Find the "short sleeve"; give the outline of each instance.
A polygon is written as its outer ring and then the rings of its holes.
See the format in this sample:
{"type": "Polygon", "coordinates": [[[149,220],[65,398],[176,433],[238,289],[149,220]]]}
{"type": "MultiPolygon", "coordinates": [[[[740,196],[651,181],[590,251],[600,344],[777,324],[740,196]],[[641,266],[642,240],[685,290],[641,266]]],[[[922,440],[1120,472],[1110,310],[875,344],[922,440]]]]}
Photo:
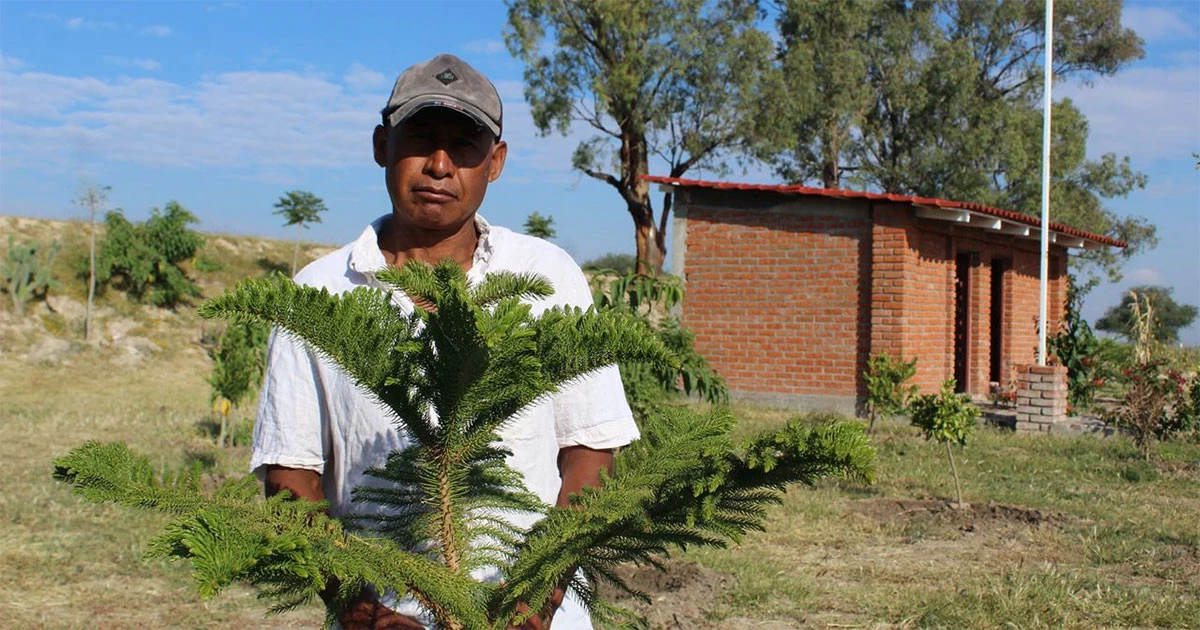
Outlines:
{"type": "MultiPolygon", "coordinates": [[[[614,363],[565,386],[553,399],[557,437],[560,449],[570,446],[585,446],[596,449],[608,449],[626,445],[638,438],[640,434],[627,401],[618,368],[614,363]]],[[[593,304],[593,299],[585,276],[575,263],[566,255],[565,270],[558,280],[554,297],[556,304],[586,308],[593,304]]]]}
{"type": "Polygon", "coordinates": [[[276,329],[271,332],[268,344],[266,373],[259,398],[251,455],[250,469],[262,480],[265,466],[274,465],[324,472],[327,448],[327,430],[320,410],[324,408],[320,396],[320,379],[315,356],[301,343],[276,329]]]}

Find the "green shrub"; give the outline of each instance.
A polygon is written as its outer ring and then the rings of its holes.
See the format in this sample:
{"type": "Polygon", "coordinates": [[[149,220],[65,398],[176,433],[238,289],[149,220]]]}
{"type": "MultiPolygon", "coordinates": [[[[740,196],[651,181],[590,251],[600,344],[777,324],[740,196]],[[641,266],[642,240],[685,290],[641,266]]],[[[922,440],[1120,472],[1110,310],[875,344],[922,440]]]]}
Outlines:
{"type": "Polygon", "coordinates": [[[206,273],[210,273],[222,271],[226,268],[225,264],[207,257],[205,256],[199,256],[195,258],[192,266],[197,272],[206,273]]]}
{"type": "Polygon", "coordinates": [[[43,246],[35,241],[15,243],[11,234],[8,238],[8,246],[3,266],[0,270],[0,278],[3,282],[3,288],[10,296],[14,310],[19,315],[23,314],[28,303],[37,298],[44,298],[48,291],[56,285],[51,270],[53,261],[60,248],[60,243],[56,240],[48,246],[43,246]]]}
{"type": "Polygon", "coordinates": [[[1200,378],[1194,369],[1188,374],[1172,368],[1161,358],[1152,358],[1147,361],[1134,364],[1122,372],[1125,389],[1117,406],[1103,415],[1105,421],[1129,433],[1141,451],[1143,458],[1149,461],[1155,457],[1155,441],[1164,441],[1183,436],[1196,436],[1200,429],[1200,378]]]}
{"type": "Polygon", "coordinates": [[[595,276],[593,280],[595,301],[598,308],[626,312],[639,317],[651,330],[656,338],[677,357],[678,367],[643,364],[621,364],[620,370],[629,403],[636,416],[641,419],[682,396],[696,395],[703,401],[715,404],[728,402],[728,390],[724,381],[712,368],[706,359],[695,350],[693,334],[675,317],[669,314],[682,302],[684,291],[682,282],[677,276],[667,275],[655,277],[632,273],[620,276],[595,276]]]}
{"type": "Polygon", "coordinates": [[[607,272],[617,275],[624,275],[632,273],[635,269],[636,265],[636,258],[634,255],[625,253],[608,253],[583,263],[582,269],[586,271],[601,272],[607,272]]]}
{"type": "Polygon", "coordinates": [[[130,223],[119,210],[107,213],[105,217],[105,237],[100,247],[97,265],[97,284],[101,287],[111,286],[125,292],[136,301],[162,307],[173,308],[188,297],[198,297],[201,293],[180,265],[195,256],[204,243],[204,237],[187,226],[198,221],[195,216],[176,202],[167,202],[164,210],[154,209],[149,219],[139,223],[130,223]]]}
{"type": "Polygon", "coordinates": [[[235,322],[227,325],[216,343],[206,347],[207,354],[213,361],[213,368],[207,379],[211,387],[210,402],[220,421],[220,428],[217,438],[218,445],[224,446],[231,436],[229,430],[229,417],[231,412],[239,407],[251,397],[262,379],[266,361],[265,354],[268,331],[266,327],[256,322],[235,322]]]}
{"type": "Polygon", "coordinates": [[[957,500],[958,504],[963,505],[961,486],[953,456],[951,441],[960,445],[965,445],[967,438],[973,430],[980,411],[971,401],[968,395],[955,393],[955,379],[948,379],[943,383],[939,395],[918,395],[910,405],[911,423],[921,430],[926,440],[932,439],[945,444],[947,455],[954,480],[957,500]]]}
{"type": "Polygon", "coordinates": [[[1099,374],[1099,366],[1096,357],[1099,347],[1099,342],[1086,320],[1082,317],[1081,312],[1083,295],[1076,285],[1072,276],[1068,276],[1066,311],[1059,332],[1051,336],[1047,341],[1048,349],[1068,371],[1068,403],[1074,411],[1091,408],[1098,387],[1103,386],[1104,380],[1099,374]]]}
{"type": "Polygon", "coordinates": [[[866,402],[869,414],[868,432],[872,431],[877,418],[894,416],[904,411],[909,401],[918,392],[915,385],[904,384],[915,375],[917,361],[915,357],[910,361],[905,361],[901,358],[893,359],[886,353],[878,353],[869,358],[867,370],[862,373],[867,383],[867,393],[866,402]]]}

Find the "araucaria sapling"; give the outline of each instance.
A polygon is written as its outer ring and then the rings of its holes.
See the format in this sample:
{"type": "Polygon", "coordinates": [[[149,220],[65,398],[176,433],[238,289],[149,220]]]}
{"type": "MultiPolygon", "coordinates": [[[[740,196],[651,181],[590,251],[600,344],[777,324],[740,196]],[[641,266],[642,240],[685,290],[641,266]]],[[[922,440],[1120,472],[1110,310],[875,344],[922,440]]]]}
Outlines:
{"type": "Polygon", "coordinates": [[[835,475],[872,480],[874,453],[856,423],[834,423],[809,428],[796,421],[735,447],[728,435],[735,421],[725,409],[702,414],[676,408],[644,424],[642,438],[622,450],[600,488],[587,488],[562,509],[543,506],[508,465],[497,433],[524,407],[584,374],[618,361],[671,362],[665,349],[633,316],[618,312],[556,308],[534,318],[522,299],[548,295],[552,287],[535,275],[497,274],[472,287],[457,264],[411,264],[378,276],[420,306],[408,317],[393,308],[387,292],[363,288],[338,297],[284,280],[251,281],[201,307],[203,316],[269,323],[304,341],[334,361],[389,408],[417,445],[391,454],[385,466],[373,472],[379,483],[356,493],[356,500],[372,504],[372,518],[342,522],[324,515],[321,505],[279,496],[260,501],[253,477],[229,481],[211,494],[202,493],[197,476],[161,477],[122,444],[88,443],[56,461],[56,476],[90,499],[160,509],[177,517],[148,547],[151,555],[189,559],[202,597],[211,597],[237,579],[250,582],[282,612],[313,599],[335,578],[340,585],[334,610],[367,584],[415,597],[444,629],[493,629],[519,623],[544,607],[555,585],[569,583],[597,621],[618,626],[639,625],[635,615],[599,600],[595,585],[604,581],[634,593],[614,569],[622,562],[655,563],[669,548],[693,545],[722,546],[764,526],[767,505],[778,502],[786,486],[835,475]],[[544,516],[526,531],[513,525],[509,514],[532,511],[544,516]],[[500,582],[476,582],[469,571],[486,565],[499,569],[500,582]],[[370,532],[355,531],[369,519],[370,532]]]}

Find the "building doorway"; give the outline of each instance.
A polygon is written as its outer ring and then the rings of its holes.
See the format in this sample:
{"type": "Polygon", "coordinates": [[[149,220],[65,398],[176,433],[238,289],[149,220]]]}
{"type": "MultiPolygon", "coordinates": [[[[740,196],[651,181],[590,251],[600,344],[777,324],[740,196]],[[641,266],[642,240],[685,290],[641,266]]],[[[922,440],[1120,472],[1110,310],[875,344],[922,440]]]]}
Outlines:
{"type": "Polygon", "coordinates": [[[957,254],[955,261],[954,330],[953,336],[954,344],[954,366],[955,392],[969,392],[972,384],[970,380],[970,341],[971,337],[970,306],[973,289],[971,281],[971,269],[979,258],[976,252],[965,252],[957,254]]]}

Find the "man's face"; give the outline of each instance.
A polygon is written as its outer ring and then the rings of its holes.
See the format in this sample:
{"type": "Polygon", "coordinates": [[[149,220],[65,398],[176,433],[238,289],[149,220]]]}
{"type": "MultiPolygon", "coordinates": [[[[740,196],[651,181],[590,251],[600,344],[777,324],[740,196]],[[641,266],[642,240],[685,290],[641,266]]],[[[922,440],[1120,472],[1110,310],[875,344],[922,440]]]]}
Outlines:
{"type": "Polygon", "coordinates": [[[377,127],[374,136],[374,152],[376,163],[385,168],[387,187],[396,219],[410,226],[432,231],[456,231],[465,222],[471,220],[483,201],[487,185],[499,177],[506,157],[506,143],[496,141],[491,132],[463,114],[441,107],[429,107],[418,112],[394,128],[377,127]]]}

